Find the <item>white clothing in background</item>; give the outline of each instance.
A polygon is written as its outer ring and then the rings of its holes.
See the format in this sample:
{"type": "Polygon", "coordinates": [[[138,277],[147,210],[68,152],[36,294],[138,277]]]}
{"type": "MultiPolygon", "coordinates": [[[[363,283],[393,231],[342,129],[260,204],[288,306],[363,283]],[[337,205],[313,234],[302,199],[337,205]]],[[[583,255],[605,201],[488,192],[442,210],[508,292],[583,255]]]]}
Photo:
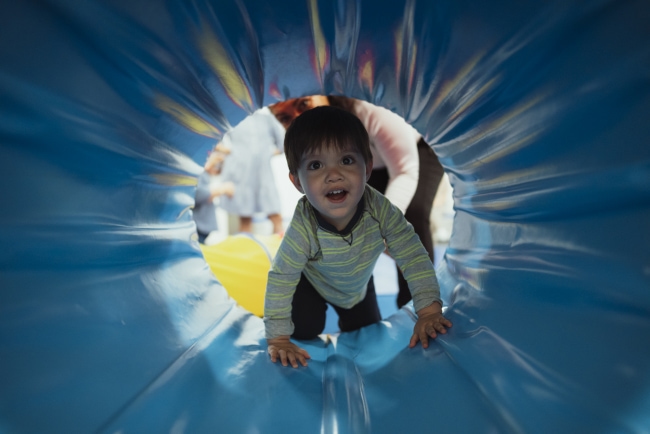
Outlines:
{"type": "Polygon", "coordinates": [[[416,191],[419,175],[419,157],[417,147],[417,142],[422,136],[401,117],[387,109],[369,103],[358,99],[354,105],[354,114],[362,121],[368,132],[370,139],[374,165],[376,169],[386,167],[389,177],[388,185],[384,195],[404,213],[408,207],[416,191]]]}
{"type": "Polygon", "coordinates": [[[257,213],[272,214],[281,213],[281,203],[271,165],[271,156],[283,151],[283,145],[285,130],[266,107],[254,112],[224,136],[223,143],[230,151],[223,164],[221,176],[222,182],[233,182],[235,189],[233,198],[222,197],[220,206],[229,213],[239,216],[252,216],[257,213]]]}

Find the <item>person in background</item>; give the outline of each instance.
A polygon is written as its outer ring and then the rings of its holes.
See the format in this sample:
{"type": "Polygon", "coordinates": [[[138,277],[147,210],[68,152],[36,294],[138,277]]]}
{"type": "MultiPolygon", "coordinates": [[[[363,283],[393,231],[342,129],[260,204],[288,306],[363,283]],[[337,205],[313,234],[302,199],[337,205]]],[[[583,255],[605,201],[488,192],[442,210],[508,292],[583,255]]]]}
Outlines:
{"type": "Polygon", "coordinates": [[[216,185],[212,182],[212,177],[218,175],[221,169],[221,166],[228,151],[217,145],[210,154],[204,166],[204,171],[199,175],[195,197],[195,205],[193,211],[193,218],[196,224],[199,242],[203,244],[211,232],[218,229],[216,213],[216,206],[213,200],[223,195],[230,197],[234,194],[234,185],[230,182],[221,183],[216,185]]]}
{"type": "Polygon", "coordinates": [[[239,232],[253,233],[253,215],[259,213],[267,215],[273,226],[273,233],[279,234],[284,231],[281,213],[281,204],[271,164],[271,158],[282,152],[284,130],[267,108],[263,108],[256,111],[226,133],[222,142],[223,146],[231,151],[224,163],[221,178],[223,182],[232,182],[235,187],[235,193],[232,197],[224,198],[221,202],[221,207],[230,213],[239,217],[239,232]]]}
{"type": "Polygon", "coordinates": [[[353,331],[381,320],[372,277],[373,269],[379,257],[386,248],[404,274],[409,286],[418,318],[408,346],[413,347],[419,342],[427,349],[429,338],[436,338],[438,333],[444,334],[453,324],[443,316],[439,288],[433,265],[425,249],[399,209],[384,196],[366,183],[371,175],[373,163],[368,134],[360,120],[349,112],[333,107],[324,106],[307,111],[295,119],[287,131],[285,145],[290,181],[304,195],[298,202],[293,217],[269,271],[265,298],[264,321],[269,356],[273,362],[280,361],[283,366],[306,366],[310,356],[308,352],[292,342],[291,338],[302,340],[315,339],[325,328],[327,303],[335,309],[339,317],[339,326],[342,332],[353,331]]]}
{"type": "MultiPolygon", "coordinates": [[[[368,132],[374,164],[373,171],[368,183],[385,196],[404,213],[407,221],[411,223],[425,248],[431,261],[434,262],[434,246],[430,218],[434,200],[444,171],[436,155],[420,134],[398,115],[384,108],[363,101],[345,97],[316,95],[288,100],[270,106],[270,110],[286,129],[299,114],[315,107],[329,105],[341,108],[356,115],[361,121],[368,132]]],[[[407,283],[398,267],[398,285],[397,306],[400,308],[412,299],[407,283]]]]}

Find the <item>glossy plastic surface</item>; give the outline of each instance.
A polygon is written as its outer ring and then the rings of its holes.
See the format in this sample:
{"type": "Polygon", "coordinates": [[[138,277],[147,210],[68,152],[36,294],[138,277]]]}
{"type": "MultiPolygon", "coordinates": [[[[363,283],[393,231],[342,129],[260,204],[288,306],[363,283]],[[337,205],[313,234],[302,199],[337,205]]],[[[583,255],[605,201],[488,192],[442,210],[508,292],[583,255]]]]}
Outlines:
{"type": "Polygon", "coordinates": [[[482,1],[294,0],[86,1],[2,1],[0,17],[0,433],[62,432],[313,433],[648,432],[650,425],[650,143],[650,4],[645,1],[482,1]],[[235,305],[211,273],[196,242],[191,214],[196,178],[213,142],[255,109],[285,98],[318,93],[342,93],[388,107],[407,119],[432,143],[453,184],[456,216],[447,256],[438,270],[453,329],[428,349],[407,349],[414,314],[408,308],[378,324],[331,340],[308,343],[313,359],[308,368],[287,369],[271,364],[265,352],[262,321],[235,305]]]}

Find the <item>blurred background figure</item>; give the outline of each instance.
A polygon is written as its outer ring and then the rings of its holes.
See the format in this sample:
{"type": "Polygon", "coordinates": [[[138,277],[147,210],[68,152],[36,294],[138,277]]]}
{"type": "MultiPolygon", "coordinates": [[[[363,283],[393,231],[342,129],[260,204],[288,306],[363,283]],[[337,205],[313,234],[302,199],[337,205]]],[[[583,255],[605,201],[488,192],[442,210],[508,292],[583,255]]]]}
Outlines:
{"type": "Polygon", "coordinates": [[[256,111],[231,130],[226,133],[221,145],[229,150],[229,154],[223,163],[221,178],[222,182],[234,184],[234,194],[221,200],[220,206],[230,214],[237,216],[239,220],[239,232],[253,233],[253,218],[255,214],[265,214],[273,225],[272,233],[277,234],[284,232],[280,198],[271,164],[272,157],[283,152],[284,130],[266,106],[256,111]]]}
{"type": "Polygon", "coordinates": [[[204,170],[198,178],[197,188],[195,196],[195,205],[193,211],[193,217],[196,224],[199,242],[203,244],[208,236],[213,232],[218,230],[217,216],[216,211],[215,199],[223,195],[231,198],[235,190],[232,182],[215,182],[214,176],[218,176],[228,151],[218,144],[210,154],[204,166],[204,170]]]}
{"type": "MultiPolygon", "coordinates": [[[[295,118],[305,111],[320,105],[332,105],[346,110],[356,115],[366,127],[370,138],[374,164],[372,174],[368,183],[383,194],[404,213],[405,217],[413,226],[434,264],[434,245],[431,220],[432,208],[444,171],[436,155],[420,134],[401,117],[387,109],[359,100],[338,96],[325,96],[317,95],[288,100],[270,106],[271,111],[282,125],[287,128],[295,118]]],[[[398,283],[397,307],[401,307],[411,300],[411,295],[406,281],[397,269],[398,283]]]]}

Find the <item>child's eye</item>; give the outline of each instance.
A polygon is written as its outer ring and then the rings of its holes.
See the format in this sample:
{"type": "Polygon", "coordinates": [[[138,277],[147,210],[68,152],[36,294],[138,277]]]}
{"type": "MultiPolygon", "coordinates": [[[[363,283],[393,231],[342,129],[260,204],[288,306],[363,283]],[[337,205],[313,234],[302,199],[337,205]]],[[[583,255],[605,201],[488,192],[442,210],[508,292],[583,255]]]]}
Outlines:
{"type": "Polygon", "coordinates": [[[321,163],[318,161],[314,161],[310,163],[307,165],[308,170],[316,170],[322,167],[321,163]]]}
{"type": "Polygon", "coordinates": [[[346,156],[341,159],[343,160],[341,160],[344,165],[347,165],[354,164],[355,160],[353,157],[350,156],[346,156]]]}

